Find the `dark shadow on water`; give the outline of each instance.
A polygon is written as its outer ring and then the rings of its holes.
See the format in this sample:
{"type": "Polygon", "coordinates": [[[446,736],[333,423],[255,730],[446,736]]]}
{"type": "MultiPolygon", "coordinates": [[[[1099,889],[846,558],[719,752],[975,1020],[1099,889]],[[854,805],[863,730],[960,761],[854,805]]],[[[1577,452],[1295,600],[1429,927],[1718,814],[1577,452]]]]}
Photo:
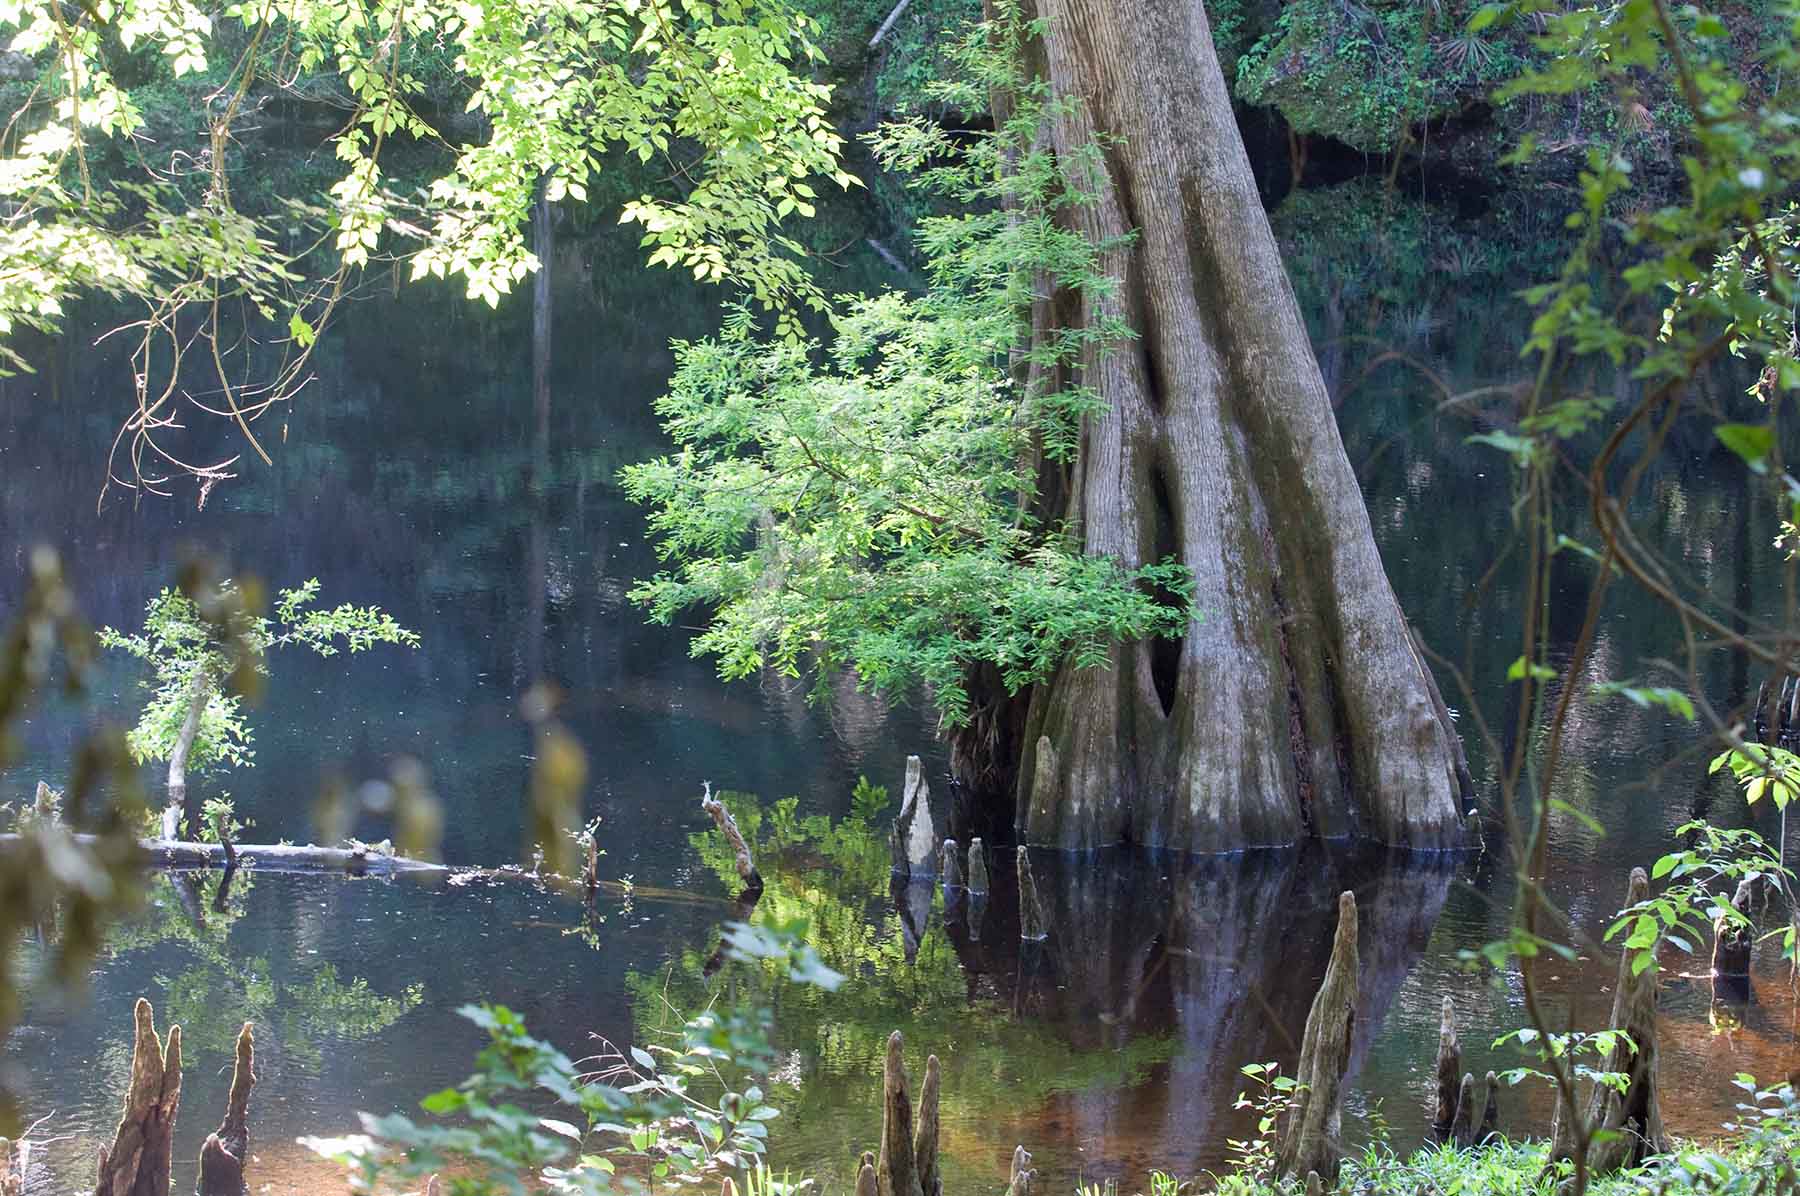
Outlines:
{"type": "Polygon", "coordinates": [[[1162,1039],[1168,1048],[1147,1074],[1123,1085],[1066,1086],[1051,1082],[1038,1105],[1016,1109],[1017,1124],[1007,1127],[1055,1175],[1129,1174],[1152,1165],[1191,1171],[1223,1162],[1229,1137],[1242,1137],[1250,1126],[1231,1106],[1246,1084],[1243,1065],[1274,1060],[1291,1075],[1307,1014],[1328,960],[1339,891],[1355,891],[1360,911],[1360,997],[1351,1071],[1354,1078],[1400,988],[1425,951],[1456,872],[1455,857],[1420,858],[1316,843],[1299,850],[1254,852],[1226,857],[1155,857],[1121,851],[1079,856],[1032,853],[1049,936],[1041,941],[1021,940],[1017,871],[996,867],[994,892],[985,897],[952,890],[939,905],[929,884],[896,882],[892,891],[909,960],[940,930],[953,946],[970,1006],[999,1007],[1016,1021],[1037,1025],[1072,1057],[1125,1051],[1134,1043],[1162,1039]]]}

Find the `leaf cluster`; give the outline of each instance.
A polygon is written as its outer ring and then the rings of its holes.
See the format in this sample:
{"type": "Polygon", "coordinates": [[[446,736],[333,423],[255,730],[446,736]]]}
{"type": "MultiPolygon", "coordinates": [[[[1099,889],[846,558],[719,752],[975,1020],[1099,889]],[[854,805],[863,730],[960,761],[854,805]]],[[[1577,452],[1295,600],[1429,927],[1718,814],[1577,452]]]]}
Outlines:
{"type": "Polygon", "coordinates": [[[1115,321],[1032,342],[1027,335],[1031,302],[1051,292],[1106,294],[1114,284],[1098,266],[1101,248],[1067,229],[1059,215],[1090,197],[1080,183],[1081,162],[1058,161],[1038,147],[1034,131],[1060,104],[1018,73],[1018,47],[1030,27],[1007,5],[1001,17],[972,32],[956,53],[974,81],[944,87],[1010,87],[1013,116],[990,133],[956,135],[921,120],[891,125],[872,141],[881,160],[962,207],[961,214],[925,220],[918,231],[929,278],[924,293],[844,297],[829,340],[762,339],[747,312],[736,312],[717,339],[677,343],[677,371],[657,407],[677,452],[623,471],[627,495],[651,508],[649,525],[667,569],[632,592],[657,621],[670,622],[691,606],[713,611],[692,649],[716,657],[727,680],[768,668],[789,677],[811,672],[820,697],[836,669],[851,668],[864,686],[899,695],[928,686],[947,724],[962,725],[973,713],[966,678],[978,667],[991,668],[1010,692],[1043,679],[1059,667],[1101,665],[1114,641],[1180,633],[1188,619],[1188,575],[1167,561],[1134,570],[1080,552],[1076,529],[1047,526],[1034,510],[1035,460],[1071,458],[1098,402],[1089,388],[1044,381],[1129,334],[1115,321]]]}

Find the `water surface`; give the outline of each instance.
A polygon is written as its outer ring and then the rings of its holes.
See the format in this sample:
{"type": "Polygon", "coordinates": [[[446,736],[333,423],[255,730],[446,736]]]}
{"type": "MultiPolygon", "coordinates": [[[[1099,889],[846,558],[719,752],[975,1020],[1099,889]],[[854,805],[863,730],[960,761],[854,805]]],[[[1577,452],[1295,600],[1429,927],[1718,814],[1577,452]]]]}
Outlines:
{"type": "MultiPolygon", "coordinates": [[[[888,1029],[945,1059],[946,1177],[956,1189],[993,1183],[1021,1141],[1057,1181],[1219,1167],[1247,1123],[1230,1108],[1243,1062],[1291,1059],[1329,944],[1336,892],[1354,887],[1362,903],[1363,998],[1350,1107],[1363,1128],[1376,1111],[1402,1146],[1418,1141],[1442,995],[1465,1011],[1466,1060],[1478,1072],[1516,1062],[1487,1043],[1524,1019],[1515,985],[1468,973],[1459,957],[1505,928],[1510,888],[1493,859],[1391,861],[1339,844],[1220,860],[1043,861],[1057,932],[1043,949],[1020,950],[1014,900],[1004,884],[981,911],[924,888],[889,890],[879,821],[859,821],[851,794],[859,775],[897,790],[906,753],[945,770],[928,709],[887,705],[842,685],[830,709],[812,707],[782,678],[723,685],[686,651],[688,630],[647,627],[623,595],[655,566],[639,513],[620,498],[615,470],[659,446],[649,405],[671,365],[666,341],[706,330],[714,296],[636,271],[628,244],[571,242],[557,256],[552,402],[541,439],[531,383],[529,309],[515,302],[490,315],[446,292],[412,289],[365,298],[320,349],[317,380],[288,418],[271,470],[248,464],[197,511],[193,493],[135,504],[115,487],[97,507],[124,363],[83,325],[45,354],[40,375],[0,386],[0,619],[9,616],[31,543],[60,547],[92,621],[126,627],[193,545],[277,587],[319,576],[327,599],[380,603],[424,638],[417,651],[382,649],[350,662],[277,657],[256,723],[256,767],[200,782],[230,792],[262,840],[311,837],[310,804],[327,780],[382,776],[397,753],[422,759],[446,808],[445,858],[472,865],[518,858],[531,744],[517,698],[540,673],[564,692],[563,716],[592,757],[586,813],[602,817],[603,871],[679,897],[607,898],[596,911],[527,883],[464,887],[332,877],[258,876],[210,912],[217,876],[156,877],[147,913],[117,934],[81,1002],[34,1001],[5,1049],[33,1114],[55,1111],[59,1181],[79,1188],[116,1112],[136,995],[184,1025],[188,1058],[177,1186],[223,1102],[230,1038],[244,1017],[257,1022],[262,1075],[254,1116],[256,1190],[328,1193],[337,1179],[292,1139],[353,1131],[356,1111],[392,1112],[463,1076],[480,1036],[453,1011],[473,999],[504,1001],[571,1054],[652,1034],[668,1007],[696,1008],[720,985],[765,987],[785,1060],[774,1139],[779,1162],[837,1183],[879,1128],[877,1058],[888,1029]],[[700,973],[731,910],[729,878],[696,805],[703,780],[837,824],[835,847],[770,822],[764,919],[809,916],[821,954],[850,979],[839,995],[776,988],[734,966],[711,982],[700,973]]],[[[1502,267],[1462,264],[1399,296],[1343,284],[1343,265],[1303,256],[1296,264],[1388,571],[1423,637],[1462,664],[1504,744],[1522,732],[1506,720],[1504,669],[1517,653],[1517,583],[1486,571],[1512,535],[1509,482],[1498,458],[1464,442],[1471,424],[1434,413],[1439,397],[1405,369],[1361,370],[1374,350],[1344,350],[1346,330],[1391,339],[1461,385],[1514,379],[1521,318],[1502,267]]],[[[1696,809],[1730,825],[1757,821],[1734,793],[1701,777],[1698,735],[1662,714],[1626,706],[1581,707],[1557,795],[1607,830],[1557,816],[1555,894],[1591,932],[1617,907],[1629,866],[1652,862],[1696,809]]],[[[1766,615],[1783,600],[1772,514],[1751,502],[1735,460],[1697,437],[1651,474],[1635,518],[1704,593],[1766,615]]],[[[1792,990],[1765,949],[1751,1007],[1719,1015],[1704,983],[1673,976],[1665,992],[1664,1107],[1677,1132],[1708,1133],[1732,1107],[1736,1071],[1774,1077],[1800,1064],[1792,990]]],[[[96,720],[130,721],[140,696],[133,662],[104,661],[87,707],[54,708],[25,727],[26,762],[0,776],[7,797],[63,775],[70,748],[96,720]]],[[[1645,676],[1679,649],[1679,630],[1661,608],[1616,586],[1597,641],[1595,677],[1645,676]]],[[[1616,960],[1600,953],[1551,973],[1554,1004],[1590,1026],[1606,1015],[1616,960]]],[[[1555,576],[1552,634],[1568,650],[1591,580],[1576,561],[1555,576]]],[[[1723,705],[1755,682],[1722,658],[1704,663],[1698,682],[1723,705]]],[[[1548,1102],[1524,1091],[1505,1093],[1504,1124],[1543,1132],[1548,1102]]],[[[1470,734],[1477,785],[1492,793],[1491,759],[1470,734]]],[[[1471,729],[1470,704],[1445,674],[1444,689],[1471,729]]]]}

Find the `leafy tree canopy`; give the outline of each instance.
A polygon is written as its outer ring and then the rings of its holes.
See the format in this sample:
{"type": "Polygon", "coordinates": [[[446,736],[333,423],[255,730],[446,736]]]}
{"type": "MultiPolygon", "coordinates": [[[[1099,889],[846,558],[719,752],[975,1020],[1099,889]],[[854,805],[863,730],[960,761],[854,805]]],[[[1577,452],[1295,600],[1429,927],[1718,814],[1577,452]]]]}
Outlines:
{"type": "Polygon", "coordinates": [[[650,262],[736,283],[794,333],[797,309],[823,304],[777,222],[791,212],[811,215],[817,177],[853,183],[837,162],[841,139],[824,118],[830,89],[809,79],[812,21],[780,0],[239,0],[218,12],[189,0],[0,0],[0,34],[36,74],[0,140],[0,367],[25,365],[10,335],[22,328],[55,330],[70,298],[90,289],[143,301],[146,316],[132,326],[138,407],[120,434],[132,469],[114,468],[118,481],[153,488],[184,470],[208,483],[226,475],[231,462],[189,462],[161,444],[190,402],[175,385],[185,356],[216,377],[217,397],[206,409],[232,419],[260,455],[250,422],[298,392],[308,351],[355,271],[379,251],[409,257],[412,275],[460,276],[471,294],[491,303],[537,265],[521,232],[536,195],[581,201],[608,152],[666,161],[676,182],[671,196],[643,195],[625,204],[620,220],[640,225],[650,262]],[[282,221],[250,217],[233,204],[233,134],[258,97],[323,78],[347,99],[351,113],[331,140],[339,168],[325,195],[297,197],[282,221]],[[144,116],[122,78],[152,52],[175,78],[217,80],[203,102],[206,133],[200,144],[153,147],[161,165],[151,168],[138,141],[144,116]],[[287,354],[269,376],[247,383],[225,367],[238,333],[220,327],[220,305],[271,321],[287,354]],[[419,112],[425,60],[449,62],[481,136],[452,145],[419,112]],[[383,167],[383,148],[400,142],[443,146],[445,163],[421,190],[404,191],[383,167]],[[96,153],[123,146],[146,166],[140,178],[96,170],[96,153]],[[329,243],[336,264],[321,274],[309,253],[329,243]],[[326,235],[307,244],[300,232],[321,222],[326,235]]]}
{"type": "Polygon", "coordinates": [[[1028,345],[1030,303],[1042,293],[1108,293],[1117,283],[1099,266],[1102,249],[1064,226],[1058,215],[1089,198],[1078,181],[1090,162],[1060,162],[1034,145],[1035,131],[1059,103],[1021,73],[1015,43],[1027,32],[1015,15],[976,29],[957,54],[971,81],[937,89],[952,102],[1000,88],[1015,97],[1012,117],[990,134],[963,138],[919,118],[886,128],[871,142],[882,162],[953,201],[960,214],[925,219],[918,234],[930,264],[924,293],[843,297],[830,342],[764,341],[741,311],[713,341],[677,344],[677,373],[658,407],[678,452],[624,471],[626,492],[647,505],[661,555],[676,566],[633,591],[661,622],[696,604],[716,612],[694,651],[716,655],[725,678],[743,677],[765,666],[793,676],[811,669],[820,695],[833,670],[849,665],[870,687],[899,692],[924,683],[951,726],[972,715],[966,680],[975,668],[991,667],[1011,692],[1046,678],[1067,660],[1082,668],[1101,663],[1112,641],[1180,633],[1188,620],[1186,571],[1169,562],[1129,571],[1108,558],[1085,556],[1075,530],[1047,525],[1033,513],[1037,460],[1072,458],[1083,418],[1098,407],[1091,389],[1061,383],[1062,367],[1131,333],[1116,319],[1028,345]]]}

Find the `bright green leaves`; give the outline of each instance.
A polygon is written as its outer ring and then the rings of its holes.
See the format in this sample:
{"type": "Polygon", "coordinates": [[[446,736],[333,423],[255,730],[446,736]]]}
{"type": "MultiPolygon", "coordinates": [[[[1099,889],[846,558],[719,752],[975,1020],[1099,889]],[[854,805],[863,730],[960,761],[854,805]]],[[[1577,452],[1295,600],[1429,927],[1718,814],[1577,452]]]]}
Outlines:
{"type": "Polygon", "coordinates": [[[1742,746],[1730,748],[1716,756],[1709,764],[1708,773],[1712,775],[1727,767],[1744,792],[1747,803],[1755,804],[1767,795],[1778,809],[1784,809],[1800,792],[1800,757],[1784,748],[1745,742],[1742,746]]]}
{"type": "Polygon", "coordinates": [[[356,653],[378,644],[417,646],[419,638],[379,608],[343,604],[329,610],[308,609],[318,594],[319,582],[313,579],[278,596],[274,621],[253,612],[241,589],[229,581],[206,589],[204,603],[180,591],[165,588],[146,605],[142,631],[127,635],[109,627],[98,632],[100,645],[125,652],[151,665],[150,696],[126,742],[138,763],[168,760],[183,732],[192,705],[200,703],[199,727],[193,737],[187,766],[195,772],[218,766],[248,767],[254,764],[253,737],[242,708],[243,692],[265,672],[268,651],[295,644],[327,657],[343,649],[356,653]]]}
{"type": "MultiPolygon", "coordinates": [[[[551,1043],[532,1037],[518,1013],[499,1005],[469,1005],[457,1011],[489,1036],[471,1076],[422,1100],[422,1111],[457,1122],[416,1121],[404,1115],[363,1116],[363,1135],[300,1139],[303,1146],[346,1167],[356,1191],[389,1190],[446,1170],[456,1175],[452,1190],[522,1196],[531,1191],[600,1196],[616,1191],[612,1178],[619,1170],[696,1187],[748,1171],[767,1180],[768,1123],[780,1116],[768,1079],[777,1058],[769,1039],[772,1016],[743,998],[691,1016],[667,1041],[623,1048],[603,1044],[601,1076],[587,1074],[551,1043]],[[549,1105],[562,1117],[534,1111],[549,1105]]],[[[831,988],[842,981],[802,939],[805,923],[754,926],[730,922],[724,937],[732,959],[772,965],[790,982],[831,988]]],[[[760,1190],[773,1196],[784,1188],[767,1182],[760,1190]]]]}
{"type": "Polygon", "coordinates": [[[1771,426],[1728,423],[1715,426],[1714,430],[1718,440],[1743,460],[1753,473],[1762,474],[1768,473],[1768,458],[1775,446],[1775,431],[1771,426]]]}
{"type": "Polygon", "coordinates": [[[1696,712],[1692,699],[1686,694],[1674,688],[1639,686],[1624,682],[1603,682],[1593,686],[1589,692],[1596,698],[1618,696],[1643,709],[1659,708],[1688,722],[1696,721],[1696,712]]]}
{"type": "MultiPolygon", "coordinates": [[[[705,3],[629,0],[547,5],[518,0],[248,0],[224,6],[233,28],[227,54],[220,54],[211,16],[190,0],[104,0],[71,8],[45,0],[13,0],[0,6],[0,40],[33,59],[41,78],[10,124],[17,134],[0,160],[0,198],[10,214],[0,237],[0,338],[21,328],[55,331],[67,299],[89,288],[144,301],[138,356],[152,364],[180,358],[191,346],[191,307],[203,308],[213,346],[227,357],[242,337],[217,331],[218,312],[233,301],[285,331],[293,350],[271,377],[247,380],[257,399],[239,427],[294,397],[307,376],[304,359],[355,271],[385,252],[411,258],[411,277],[460,275],[470,295],[492,305],[538,266],[523,232],[539,189],[553,202],[583,202],[607,154],[663,160],[680,187],[630,203],[623,218],[641,226],[651,260],[735,285],[796,338],[801,312],[827,306],[803,265],[803,249],[779,230],[783,216],[812,214],[821,180],[853,186],[839,159],[843,141],[828,122],[829,89],[810,76],[818,53],[810,20],[781,0],[705,3]],[[306,99],[341,98],[348,114],[332,144],[339,174],[319,195],[295,196],[283,220],[251,221],[232,206],[232,122],[246,104],[291,87],[306,99]],[[137,133],[142,118],[109,71],[120,47],[157,47],[178,79],[211,68],[222,81],[204,96],[191,84],[200,135],[158,146],[158,155],[194,165],[174,177],[108,183],[88,169],[89,148],[137,133]],[[429,91],[417,64],[428,57],[467,99],[476,132],[448,152],[422,193],[401,196],[381,163],[390,142],[446,145],[414,109],[429,91]],[[314,278],[311,237],[322,222],[335,258],[314,278]]],[[[136,462],[190,460],[155,443],[157,431],[180,426],[173,368],[155,364],[135,375],[137,410],[128,418],[123,482],[159,493],[167,479],[142,476],[136,462]]],[[[229,474],[230,462],[185,467],[207,489],[229,474]]],[[[217,359],[218,386],[230,401],[246,383],[217,359]]],[[[18,354],[0,342],[0,366],[24,368],[18,354]]]]}
{"type": "Polygon", "coordinates": [[[846,298],[829,342],[761,341],[743,310],[714,341],[677,345],[677,371],[658,409],[677,452],[624,471],[626,493],[651,507],[649,526],[669,569],[632,592],[663,623],[694,606],[713,612],[693,651],[716,656],[722,676],[739,679],[764,669],[814,677],[817,695],[846,667],[867,687],[901,695],[927,688],[946,722],[960,726],[975,713],[968,677],[985,668],[1009,691],[1045,679],[1061,665],[1103,666],[1117,641],[1183,633],[1189,621],[1187,573],[1167,562],[1134,569],[1080,552],[1078,544],[1032,518],[1035,455],[1066,459],[1097,403],[1090,391],[1027,385],[1025,376],[1052,376],[1129,332],[1114,321],[1031,345],[1026,321],[1036,284],[1105,297],[1113,284],[1098,267],[1098,248],[1065,228],[1060,209],[1082,202],[1077,162],[1058,162],[1033,147],[1036,128],[1053,106],[1019,75],[1012,48],[1024,31],[1015,18],[977,31],[954,54],[973,77],[1015,92],[1014,117],[989,135],[950,134],[919,120],[888,127],[872,140],[885,165],[917,171],[917,184],[951,198],[966,214],[926,220],[919,231],[930,283],[923,294],[846,298]]]}

